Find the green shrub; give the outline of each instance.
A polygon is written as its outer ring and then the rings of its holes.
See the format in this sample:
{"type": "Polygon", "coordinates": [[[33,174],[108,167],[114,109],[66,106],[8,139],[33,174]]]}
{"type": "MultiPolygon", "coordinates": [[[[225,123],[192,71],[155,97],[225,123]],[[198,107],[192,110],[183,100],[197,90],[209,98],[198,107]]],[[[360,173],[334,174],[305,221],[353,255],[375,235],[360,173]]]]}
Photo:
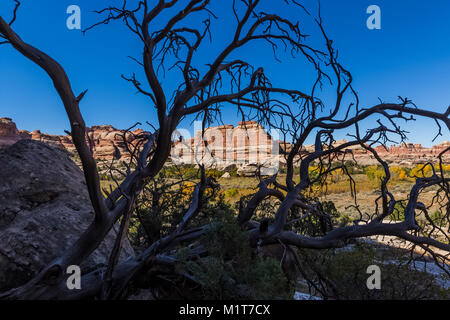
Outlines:
{"type": "Polygon", "coordinates": [[[394,209],[394,210],[390,217],[392,221],[403,221],[404,219],[404,212],[406,204],[406,202],[404,201],[399,201],[395,204],[394,209]]]}
{"type": "Polygon", "coordinates": [[[247,234],[237,223],[233,211],[221,209],[221,214],[216,215],[202,241],[203,245],[208,249],[208,256],[191,260],[185,259],[188,255],[185,249],[180,250],[177,256],[179,260],[177,268],[189,273],[202,284],[203,298],[208,299],[274,299],[278,298],[287,299],[293,297],[293,290],[283,272],[279,262],[271,258],[261,259],[253,254],[247,234]]]}
{"type": "Polygon", "coordinates": [[[230,188],[225,191],[225,195],[227,198],[231,198],[235,196],[239,193],[239,190],[236,188],[230,188]]]}
{"type": "Polygon", "coordinates": [[[295,224],[295,227],[300,233],[311,236],[322,236],[330,231],[336,226],[344,226],[351,223],[351,218],[339,212],[332,201],[323,201],[320,207],[321,215],[310,215],[303,219],[298,223],[295,224]]]}
{"type": "Polygon", "coordinates": [[[439,287],[433,275],[414,269],[413,265],[407,265],[409,256],[395,249],[381,249],[365,243],[357,242],[352,249],[340,250],[320,250],[303,249],[299,251],[303,270],[311,279],[317,279],[317,275],[323,279],[321,281],[324,285],[325,298],[338,299],[434,299],[449,298],[450,291],[439,287]],[[371,265],[377,265],[381,271],[381,290],[368,290],[366,283],[369,276],[366,268],[371,265]]]}
{"type": "Polygon", "coordinates": [[[238,171],[237,167],[236,167],[232,169],[229,173],[231,177],[237,177],[239,176],[237,172],[238,171]]]}
{"type": "Polygon", "coordinates": [[[437,210],[430,214],[430,218],[436,226],[441,227],[445,227],[447,223],[447,219],[446,215],[444,215],[442,211],[438,210],[437,210]]]}
{"type": "Polygon", "coordinates": [[[382,179],[385,177],[385,173],[383,168],[380,166],[367,166],[364,171],[368,178],[372,186],[376,188],[380,187],[382,179]]]}

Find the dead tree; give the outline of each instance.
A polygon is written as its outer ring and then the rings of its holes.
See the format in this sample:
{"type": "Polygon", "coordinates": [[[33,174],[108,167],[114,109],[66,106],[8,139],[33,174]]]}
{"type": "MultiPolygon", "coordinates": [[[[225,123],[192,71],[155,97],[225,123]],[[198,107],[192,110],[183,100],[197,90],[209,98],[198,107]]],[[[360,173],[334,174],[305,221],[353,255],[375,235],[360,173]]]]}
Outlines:
{"type": "MultiPolygon", "coordinates": [[[[174,264],[174,259],[165,251],[181,242],[194,241],[204,234],[206,227],[187,229],[190,220],[199,212],[204,191],[212,182],[203,174],[193,193],[191,205],[172,233],[154,242],[142,253],[135,258],[118,263],[117,259],[127,227],[127,222],[134,210],[138,196],[163,167],[170,155],[172,134],[182,119],[190,115],[201,117],[205,123],[212,119],[218,119],[223,109],[236,108],[244,119],[255,119],[282,132],[285,137],[292,137],[292,150],[286,154],[287,172],[285,184],[281,184],[274,178],[261,182],[259,190],[247,206],[241,208],[239,223],[247,225],[253,245],[281,244],[303,248],[328,248],[346,246],[347,240],[374,235],[390,235],[399,237],[430,250],[434,247],[449,252],[448,234],[446,243],[427,236],[419,236],[415,217],[417,210],[425,210],[418,200],[419,192],[431,186],[440,186],[440,202],[446,202],[448,217],[449,178],[436,168],[432,177],[418,179],[411,191],[405,211],[405,220],[394,224],[383,222],[383,218],[391,215],[396,201],[387,188],[390,168],[379,157],[372,146],[389,140],[394,134],[405,140],[405,134],[396,123],[402,120],[412,120],[413,115],[437,120],[440,134],[450,128],[450,108],[441,113],[418,108],[409,99],[403,99],[398,103],[383,103],[370,107],[361,107],[353,87],[351,74],[339,64],[335,49],[325,33],[320,15],[315,21],[324,40],[324,49],[317,49],[310,46],[298,23],[273,13],[261,11],[259,0],[233,1],[231,8],[235,18],[232,36],[220,52],[204,68],[194,63],[198,52],[208,40],[215,41],[210,27],[216,17],[210,8],[210,0],[172,1],[161,0],[154,2],[143,0],[134,2],[134,7],[125,1],[122,7],[108,7],[97,12],[106,18],[86,30],[116,21],[122,22],[142,44],[142,56],[134,59],[144,71],[145,84],[134,75],[122,77],[149,99],[149,104],[156,109],[158,126],[153,133],[142,137],[138,153],[133,156],[136,166],[135,170],[128,169],[122,182],[104,198],[100,186],[97,165],[86,142],[86,128],[79,106],[86,92],[75,94],[65,70],[55,59],[23,40],[12,28],[20,3],[16,1],[13,17],[9,22],[0,16],[0,44],[11,46],[46,72],[51,79],[69,118],[73,142],[80,157],[95,217],[90,226],[72,247],[54,260],[26,284],[2,294],[3,299],[73,299],[90,297],[117,298],[130,281],[143,270],[157,264],[174,264]],[[370,221],[335,229],[320,237],[303,235],[287,227],[290,212],[299,209],[306,215],[324,214],[317,203],[309,203],[303,194],[310,185],[335,170],[330,164],[348,148],[359,144],[375,155],[387,172],[381,191],[382,208],[370,221]],[[274,85],[262,67],[252,66],[250,57],[236,57],[239,49],[253,42],[260,42],[272,49],[275,56],[282,49],[312,65],[316,73],[316,80],[307,91],[285,88],[274,85]],[[90,272],[82,277],[82,290],[68,290],[65,283],[65,270],[70,265],[78,265],[92,253],[119,219],[123,222],[107,267],[90,272]],[[269,197],[275,197],[281,201],[272,222],[264,231],[251,219],[259,203],[269,197]],[[300,183],[294,184],[294,162],[307,138],[316,134],[315,150],[301,160],[300,167],[300,183]],[[172,92],[167,92],[162,88],[159,68],[178,72],[181,84],[172,92]],[[317,96],[323,82],[333,83],[336,90],[336,98],[330,111],[317,96]],[[353,129],[355,133],[351,141],[336,147],[332,145],[334,131],[353,129]],[[358,122],[373,116],[382,118],[376,127],[364,133],[359,132],[358,122]],[[323,161],[323,169],[316,181],[311,181],[308,171],[313,161],[323,161]],[[348,95],[354,98],[352,103],[344,105],[344,98],[348,95]],[[190,23],[192,16],[203,23],[190,23]],[[168,21],[161,17],[171,13],[168,21]]],[[[309,16],[305,8],[295,1],[285,1],[282,5],[289,5],[309,16]]]]}

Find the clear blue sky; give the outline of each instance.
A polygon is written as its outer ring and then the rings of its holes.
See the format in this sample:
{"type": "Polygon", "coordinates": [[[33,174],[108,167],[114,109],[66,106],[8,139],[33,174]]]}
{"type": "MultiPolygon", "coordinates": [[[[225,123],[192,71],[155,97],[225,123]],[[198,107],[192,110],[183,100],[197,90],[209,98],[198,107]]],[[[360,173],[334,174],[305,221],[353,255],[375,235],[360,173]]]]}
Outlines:
{"type": "MultiPolygon", "coordinates": [[[[442,112],[450,105],[450,0],[423,1],[419,0],[321,0],[322,14],[329,36],[339,49],[342,64],[353,73],[355,87],[359,94],[363,107],[378,103],[378,98],[388,101],[396,101],[397,95],[406,96],[414,101],[418,106],[442,112]],[[381,9],[382,21],[381,30],[370,30],[366,28],[366,7],[376,3],[381,9]]],[[[76,93],[89,89],[80,107],[88,126],[99,124],[110,124],[119,128],[128,127],[138,121],[155,123],[155,111],[147,98],[141,95],[121,78],[121,74],[140,73],[138,66],[126,56],[139,56],[142,49],[139,41],[120,23],[113,23],[91,31],[84,35],[79,31],[66,29],[66,8],[73,4],[79,5],[82,11],[82,27],[86,27],[100,19],[93,11],[123,1],[89,0],[23,0],[14,28],[25,40],[51,55],[66,69],[76,93]]],[[[8,46],[0,46],[0,116],[12,117],[20,129],[32,130],[37,129],[54,134],[62,134],[69,126],[65,111],[48,77],[37,67],[8,46]]],[[[255,66],[263,66],[274,85],[300,89],[310,87],[310,77],[301,75],[306,71],[303,59],[296,60],[279,55],[283,63],[274,62],[270,47],[265,49],[258,43],[238,52],[245,57],[251,57],[255,66]]],[[[211,62],[213,56],[232,36],[230,31],[235,22],[230,10],[232,1],[212,0],[212,7],[219,19],[213,22],[214,44],[208,44],[196,60],[205,64],[211,62]]],[[[412,125],[403,125],[410,132],[409,139],[429,146],[435,132],[433,122],[420,119],[412,125]]],[[[314,37],[318,34],[301,10],[284,10],[286,16],[304,21],[306,30],[314,37]]],[[[1,0],[0,5],[0,15],[9,20],[13,1],[1,0]]],[[[234,124],[239,120],[235,112],[225,112],[224,122],[234,124]]],[[[317,4],[316,0],[301,1],[315,15],[317,4]]],[[[176,87],[173,79],[169,77],[162,82],[165,88],[172,90],[176,87]]],[[[450,140],[448,129],[443,130],[445,136],[437,141],[450,140]]],[[[265,1],[280,13],[275,1],[265,1]]],[[[184,121],[181,126],[188,127],[191,121],[184,121]]]]}

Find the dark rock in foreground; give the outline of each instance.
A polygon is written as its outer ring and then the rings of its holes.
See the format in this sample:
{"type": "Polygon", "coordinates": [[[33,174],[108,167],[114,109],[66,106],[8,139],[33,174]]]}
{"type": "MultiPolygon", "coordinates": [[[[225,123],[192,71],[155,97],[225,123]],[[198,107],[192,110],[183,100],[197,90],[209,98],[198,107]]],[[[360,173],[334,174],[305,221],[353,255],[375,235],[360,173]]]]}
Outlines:
{"type": "MultiPolygon", "coordinates": [[[[6,148],[0,149],[0,292],[23,284],[29,280],[60,253],[69,248],[87,228],[93,218],[93,210],[90,203],[82,171],[70,160],[68,154],[64,151],[41,142],[30,140],[22,140],[6,148]]],[[[81,267],[83,271],[98,264],[106,263],[115,239],[115,230],[112,230],[99,247],[91,255],[81,267]]],[[[121,259],[134,254],[130,244],[125,242],[121,259]]]]}

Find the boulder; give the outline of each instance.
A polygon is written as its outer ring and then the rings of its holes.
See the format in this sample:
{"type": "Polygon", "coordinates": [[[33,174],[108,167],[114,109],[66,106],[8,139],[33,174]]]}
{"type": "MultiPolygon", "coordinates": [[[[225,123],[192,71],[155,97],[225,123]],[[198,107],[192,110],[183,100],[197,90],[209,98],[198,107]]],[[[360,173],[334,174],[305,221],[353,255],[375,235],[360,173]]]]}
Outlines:
{"type": "Polygon", "coordinates": [[[244,165],[238,168],[237,173],[240,176],[247,177],[251,177],[256,176],[257,171],[258,169],[258,165],[256,164],[246,164],[248,165],[244,165]]]}
{"type": "MultiPolygon", "coordinates": [[[[20,141],[10,146],[0,149],[0,292],[24,284],[61,253],[70,248],[73,244],[87,228],[93,219],[94,215],[87,191],[83,173],[70,159],[67,152],[39,141],[29,139],[20,141]]],[[[106,263],[114,243],[118,227],[115,226],[96,250],[81,265],[82,272],[97,265],[106,263]]],[[[122,253],[121,260],[135,254],[129,242],[125,241],[122,253]]]]}
{"type": "Polygon", "coordinates": [[[236,169],[237,169],[237,168],[236,164],[232,163],[233,164],[227,164],[220,166],[217,167],[217,169],[221,171],[230,172],[236,169]]]}
{"type": "Polygon", "coordinates": [[[225,172],[221,177],[222,178],[228,179],[232,177],[231,176],[229,172],[225,172]]]}
{"type": "Polygon", "coordinates": [[[253,177],[257,175],[259,169],[259,174],[262,176],[269,176],[273,175],[277,173],[279,168],[277,166],[273,166],[269,164],[263,165],[261,165],[257,163],[249,163],[238,168],[237,173],[239,176],[248,177],[253,177]]]}

